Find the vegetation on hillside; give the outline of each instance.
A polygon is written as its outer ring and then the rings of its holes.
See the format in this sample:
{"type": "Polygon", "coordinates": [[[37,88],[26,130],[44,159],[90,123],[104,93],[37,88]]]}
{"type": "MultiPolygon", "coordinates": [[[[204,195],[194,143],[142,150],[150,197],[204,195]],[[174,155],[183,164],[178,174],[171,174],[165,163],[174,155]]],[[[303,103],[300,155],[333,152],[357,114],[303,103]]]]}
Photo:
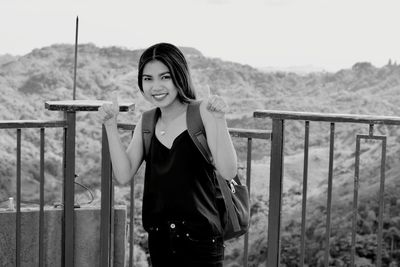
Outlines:
{"type": "MultiPolygon", "coordinates": [[[[383,115],[400,115],[400,66],[391,62],[379,69],[366,62],[355,63],[351,68],[332,73],[311,73],[307,75],[280,72],[266,73],[249,66],[205,57],[194,48],[182,48],[189,61],[196,89],[200,98],[204,96],[206,87],[210,86],[213,93],[221,94],[232,108],[227,120],[230,127],[270,129],[272,125],[268,119],[254,119],[252,112],[257,109],[262,109],[383,115]]],[[[74,50],[72,45],[59,44],[34,50],[27,55],[15,57],[8,55],[0,56],[0,120],[45,119],[61,119],[62,113],[44,110],[44,101],[72,99],[74,50]]],[[[143,99],[137,87],[137,64],[141,51],[115,47],[99,48],[92,44],[79,45],[77,88],[77,99],[108,99],[110,91],[118,91],[120,99],[129,100],[136,103],[136,111],[119,116],[121,122],[135,123],[142,112],[150,107],[143,99]]],[[[354,166],[355,134],[368,133],[368,126],[338,124],[336,128],[332,229],[330,240],[330,266],[348,266],[351,243],[351,225],[354,166]]],[[[306,242],[306,265],[311,266],[320,266],[324,258],[329,132],[329,125],[322,123],[311,123],[306,242]]],[[[304,123],[297,121],[288,121],[285,126],[285,169],[282,236],[282,261],[285,266],[297,266],[299,262],[300,240],[304,123]]],[[[357,229],[356,260],[360,266],[374,266],[376,259],[376,239],[378,208],[377,195],[380,179],[380,143],[362,143],[361,177],[357,229]]],[[[375,134],[387,135],[386,182],[384,228],[384,266],[395,266],[400,260],[400,243],[399,174],[400,168],[398,162],[400,133],[397,127],[375,126],[375,134]]],[[[266,236],[268,208],[268,186],[269,142],[254,140],[253,154],[251,198],[252,224],[250,235],[250,266],[258,266],[266,261],[266,236]]],[[[98,205],[100,180],[101,128],[94,113],[82,112],[77,114],[77,182],[87,186],[93,191],[96,200],[90,205],[98,205]]],[[[46,133],[45,198],[48,206],[61,199],[62,147],[63,132],[59,129],[47,129],[46,133]]],[[[22,155],[23,203],[31,205],[38,202],[39,130],[23,130],[22,155]]],[[[0,203],[15,195],[16,143],[16,134],[14,130],[1,130],[0,203]]],[[[135,199],[135,241],[138,261],[145,266],[146,236],[141,226],[141,194],[143,186],[143,169],[136,176],[135,199]]],[[[239,266],[242,255],[241,242],[231,242],[227,248],[227,266],[239,266]]],[[[246,144],[245,140],[235,140],[240,162],[240,173],[245,174],[246,144]]],[[[131,199],[126,186],[120,185],[116,189],[116,204],[126,204],[131,199]]],[[[89,194],[77,185],[77,201],[82,204],[90,200],[89,194]]],[[[125,144],[129,141],[129,133],[121,133],[125,144]]]]}

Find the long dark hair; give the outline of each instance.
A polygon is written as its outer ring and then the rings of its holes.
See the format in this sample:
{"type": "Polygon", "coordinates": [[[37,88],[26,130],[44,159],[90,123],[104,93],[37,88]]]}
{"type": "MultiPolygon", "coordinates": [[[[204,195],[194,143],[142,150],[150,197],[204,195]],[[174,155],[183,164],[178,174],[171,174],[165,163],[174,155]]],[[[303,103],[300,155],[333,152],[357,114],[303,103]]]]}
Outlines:
{"type": "Polygon", "coordinates": [[[142,83],[143,69],[147,63],[153,60],[157,60],[161,62],[166,65],[169,70],[174,84],[177,89],[178,93],[178,99],[183,103],[188,103],[196,99],[196,95],[193,86],[187,62],[182,52],[175,46],[171,44],[167,43],[158,43],[146,49],[141,56],[139,61],[138,72],[138,86],[143,93],[142,83]]]}

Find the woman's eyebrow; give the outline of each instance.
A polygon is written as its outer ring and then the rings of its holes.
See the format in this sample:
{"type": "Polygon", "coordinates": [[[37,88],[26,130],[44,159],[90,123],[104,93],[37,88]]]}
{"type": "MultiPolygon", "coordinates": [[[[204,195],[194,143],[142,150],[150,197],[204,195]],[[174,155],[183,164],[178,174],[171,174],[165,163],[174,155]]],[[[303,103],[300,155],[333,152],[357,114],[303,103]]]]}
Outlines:
{"type": "Polygon", "coordinates": [[[164,72],[163,72],[158,75],[160,76],[164,76],[162,75],[170,74],[170,72],[168,71],[164,72]]]}
{"type": "MultiPolygon", "coordinates": [[[[168,71],[164,72],[161,73],[157,75],[159,76],[162,76],[168,74],[170,74],[170,72],[168,71]]],[[[143,73],[142,76],[151,77],[152,77],[152,75],[143,73]]]]}

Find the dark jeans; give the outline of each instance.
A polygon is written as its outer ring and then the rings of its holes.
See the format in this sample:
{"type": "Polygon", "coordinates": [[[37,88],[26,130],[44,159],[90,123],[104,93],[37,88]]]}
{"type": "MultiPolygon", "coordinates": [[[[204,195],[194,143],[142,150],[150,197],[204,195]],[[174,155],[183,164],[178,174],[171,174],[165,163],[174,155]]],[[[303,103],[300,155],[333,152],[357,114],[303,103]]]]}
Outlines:
{"type": "Polygon", "coordinates": [[[149,231],[149,238],[148,238],[151,261],[153,267],[165,267],[169,266],[180,267],[222,267],[224,258],[224,247],[222,238],[218,236],[205,236],[195,232],[185,225],[185,221],[172,221],[163,226],[151,227],[149,231]]]}

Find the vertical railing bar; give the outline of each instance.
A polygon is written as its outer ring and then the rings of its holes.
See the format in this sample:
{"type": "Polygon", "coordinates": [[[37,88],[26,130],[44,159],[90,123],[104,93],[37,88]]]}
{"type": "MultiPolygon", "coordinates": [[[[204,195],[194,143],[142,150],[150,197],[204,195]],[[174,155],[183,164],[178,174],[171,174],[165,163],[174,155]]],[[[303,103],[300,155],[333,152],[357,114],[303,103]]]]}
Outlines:
{"type": "MultiPolygon", "coordinates": [[[[62,167],[64,183],[65,185],[66,170],[67,166],[66,161],[66,148],[68,131],[68,127],[64,127],[63,136],[63,160],[62,158],[63,168],[62,167]]],[[[62,218],[62,225],[61,242],[61,246],[62,250],[61,255],[61,266],[64,267],[65,267],[65,219],[65,213],[62,218]]],[[[64,206],[64,196],[65,192],[64,187],[65,187],[63,184],[63,190],[62,203],[64,206]]],[[[64,114],[65,119],[66,119],[66,115],[64,114]]]]}
{"type": "Polygon", "coordinates": [[[281,219],[282,197],[283,175],[283,171],[284,159],[283,155],[284,143],[284,121],[280,119],[273,119],[272,126],[271,158],[270,161],[270,176],[269,199],[268,229],[268,239],[267,243],[268,249],[266,266],[271,267],[278,267],[280,264],[280,235],[281,219]]]}
{"type": "MultiPolygon", "coordinates": [[[[249,192],[249,196],[250,196],[251,176],[251,169],[252,149],[252,138],[247,138],[247,157],[246,176],[246,184],[249,192]]],[[[245,235],[244,240],[244,251],[243,266],[246,267],[248,266],[248,260],[249,240],[249,235],[248,231],[245,235]]]]}
{"type": "Polygon", "coordinates": [[[304,157],[303,178],[303,183],[302,202],[301,233],[300,254],[300,266],[304,266],[305,256],[305,243],[306,221],[306,212],[307,198],[308,176],[308,163],[309,141],[309,121],[305,121],[305,126],[304,157]]]}
{"type": "Polygon", "coordinates": [[[325,262],[325,267],[329,267],[330,249],[330,243],[331,225],[331,221],[332,199],[332,194],[333,174],[333,170],[334,152],[335,130],[335,123],[331,123],[330,126],[330,140],[329,161],[328,182],[328,186],[327,207],[326,228],[326,233],[325,262]]]}
{"type": "Polygon", "coordinates": [[[111,193],[112,195],[111,189],[112,185],[111,180],[111,165],[110,161],[109,148],[106,131],[104,125],[102,127],[102,156],[101,179],[101,212],[100,235],[100,261],[101,267],[109,267],[111,258],[110,255],[111,243],[110,239],[111,231],[111,193]]]}
{"type": "MultiPolygon", "coordinates": [[[[134,253],[134,217],[135,197],[135,191],[134,193],[135,185],[135,180],[133,176],[130,182],[131,187],[130,198],[131,196],[130,211],[129,236],[130,247],[129,252],[129,267],[134,267],[133,264],[134,257],[133,259],[134,253]]],[[[132,130],[131,134],[131,138],[132,138],[134,133],[132,130]]]]}
{"type": "Polygon", "coordinates": [[[16,157],[17,163],[17,178],[16,185],[17,183],[16,194],[16,267],[20,267],[21,265],[21,129],[17,129],[17,159],[16,157]]]}
{"type": "Polygon", "coordinates": [[[369,127],[369,136],[373,136],[374,132],[373,134],[374,130],[374,124],[370,124],[369,127]]]}
{"type": "Polygon", "coordinates": [[[114,202],[115,191],[114,193],[115,188],[114,186],[115,184],[113,179],[112,178],[112,169],[111,158],[110,161],[110,167],[111,165],[110,172],[110,219],[110,261],[109,266],[112,267],[113,267],[114,259],[114,240],[115,242],[114,235],[115,228],[114,217],[114,208],[115,200],[114,202]]]}
{"type": "Polygon", "coordinates": [[[65,165],[64,174],[63,197],[64,212],[63,217],[63,261],[64,267],[73,267],[75,258],[74,253],[74,237],[75,233],[74,226],[74,191],[75,169],[75,145],[76,123],[76,111],[68,111],[63,114],[66,118],[68,128],[66,132],[64,147],[65,155],[64,154],[65,165]]]}
{"type": "Polygon", "coordinates": [[[40,267],[44,266],[44,249],[43,244],[44,236],[44,181],[45,183],[44,176],[44,156],[45,138],[44,140],[45,132],[45,128],[41,128],[40,131],[40,201],[39,222],[39,265],[40,267]]]}
{"type": "Polygon", "coordinates": [[[380,183],[379,204],[379,216],[378,237],[378,248],[377,246],[378,251],[377,266],[380,267],[382,264],[382,239],[383,225],[384,203],[384,195],[385,175],[386,153],[386,139],[385,137],[382,141],[381,163],[381,179],[380,183]]]}
{"type": "Polygon", "coordinates": [[[353,208],[352,229],[352,242],[350,259],[351,261],[350,266],[355,266],[355,253],[356,235],[356,231],[358,212],[358,200],[359,178],[359,173],[360,151],[360,136],[357,136],[356,141],[355,165],[354,187],[353,208]]]}
{"type": "Polygon", "coordinates": [[[135,185],[135,179],[131,179],[130,186],[131,184],[131,190],[130,194],[131,200],[130,207],[130,211],[129,236],[130,247],[129,252],[129,267],[133,267],[134,245],[134,215],[135,195],[134,191],[135,185]]]}

